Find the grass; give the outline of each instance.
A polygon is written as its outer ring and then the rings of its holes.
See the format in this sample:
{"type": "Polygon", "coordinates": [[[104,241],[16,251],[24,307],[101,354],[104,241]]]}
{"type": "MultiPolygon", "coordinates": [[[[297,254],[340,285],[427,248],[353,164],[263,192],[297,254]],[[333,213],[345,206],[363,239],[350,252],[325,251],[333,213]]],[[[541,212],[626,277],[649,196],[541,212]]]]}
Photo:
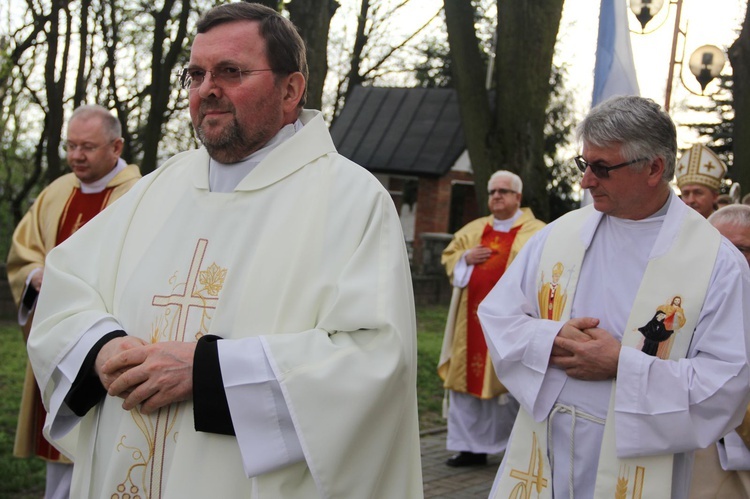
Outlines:
{"type": "Polygon", "coordinates": [[[439,359],[448,306],[423,306],[417,308],[418,371],[417,376],[417,388],[420,428],[423,431],[445,426],[445,421],[442,417],[442,402],[444,394],[443,384],[437,374],[437,364],[439,359]]]}
{"type": "MultiPolygon", "coordinates": [[[[21,459],[13,457],[12,452],[26,361],[26,353],[20,330],[14,323],[0,323],[0,413],[0,498],[29,499],[42,497],[44,485],[44,462],[37,458],[21,459]]],[[[420,430],[427,430],[443,427],[445,423],[441,416],[443,392],[442,383],[435,371],[440,353],[442,338],[447,311],[447,306],[424,306],[417,309],[418,345],[418,373],[417,377],[420,430]]]]}
{"type": "Polygon", "coordinates": [[[44,461],[35,458],[21,459],[13,457],[12,453],[18,412],[22,390],[26,363],[26,352],[19,327],[12,323],[1,323],[0,328],[0,384],[0,478],[0,497],[15,498],[38,498],[43,496],[44,482],[44,461]]]}

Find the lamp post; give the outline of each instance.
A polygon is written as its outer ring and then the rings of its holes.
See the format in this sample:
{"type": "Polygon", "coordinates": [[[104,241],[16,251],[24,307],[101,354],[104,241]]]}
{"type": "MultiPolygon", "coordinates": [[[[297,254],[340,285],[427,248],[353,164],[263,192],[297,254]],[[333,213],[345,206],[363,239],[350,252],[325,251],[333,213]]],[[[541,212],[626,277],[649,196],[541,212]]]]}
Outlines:
{"type": "MultiPolygon", "coordinates": [[[[690,71],[694,75],[701,86],[701,93],[694,92],[687,86],[682,78],[682,67],[684,59],[684,45],[683,54],[679,61],[676,59],[679,34],[686,38],[687,33],[680,28],[683,0],[669,0],[669,5],[676,5],[676,11],[665,97],[664,109],[668,112],[670,108],[675,66],[680,65],[680,80],[688,91],[697,95],[704,95],[705,89],[709,82],[719,75],[725,64],[726,58],[723,52],[719,48],[712,45],[705,45],[694,51],[688,63],[690,71]]],[[[645,33],[645,27],[659,12],[663,6],[663,0],[630,0],[630,7],[634,14],[641,24],[642,34],[645,33]]]]}

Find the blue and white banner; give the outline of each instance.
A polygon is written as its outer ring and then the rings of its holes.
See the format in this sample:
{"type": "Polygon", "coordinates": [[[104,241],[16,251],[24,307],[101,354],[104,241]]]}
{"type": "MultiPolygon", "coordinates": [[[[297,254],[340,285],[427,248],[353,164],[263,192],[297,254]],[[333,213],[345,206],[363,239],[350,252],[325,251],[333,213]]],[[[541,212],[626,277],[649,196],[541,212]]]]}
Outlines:
{"type": "MultiPolygon", "coordinates": [[[[627,0],[601,0],[598,36],[594,74],[594,87],[592,101],[592,107],[616,95],[640,95],[634,63],[627,12],[627,0]]],[[[592,199],[587,189],[582,195],[581,206],[590,204],[592,199]]]]}
{"type": "Polygon", "coordinates": [[[601,0],[600,14],[595,68],[594,73],[594,86],[592,102],[592,107],[615,95],[640,95],[634,64],[627,13],[627,0],[601,0]]]}

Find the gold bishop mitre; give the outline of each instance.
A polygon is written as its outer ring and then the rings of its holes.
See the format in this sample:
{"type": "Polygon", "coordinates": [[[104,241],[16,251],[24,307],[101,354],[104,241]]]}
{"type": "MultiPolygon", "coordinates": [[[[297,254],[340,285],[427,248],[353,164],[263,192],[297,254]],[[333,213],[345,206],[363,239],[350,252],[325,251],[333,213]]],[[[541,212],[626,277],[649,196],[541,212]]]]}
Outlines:
{"type": "Polygon", "coordinates": [[[727,168],[723,161],[712,151],[708,147],[699,144],[695,144],[681,157],[676,167],[675,175],[677,184],[680,189],[684,186],[690,184],[698,184],[706,186],[714,191],[718,192],[720,188],[722,180],[727,171],[727,168]]]}

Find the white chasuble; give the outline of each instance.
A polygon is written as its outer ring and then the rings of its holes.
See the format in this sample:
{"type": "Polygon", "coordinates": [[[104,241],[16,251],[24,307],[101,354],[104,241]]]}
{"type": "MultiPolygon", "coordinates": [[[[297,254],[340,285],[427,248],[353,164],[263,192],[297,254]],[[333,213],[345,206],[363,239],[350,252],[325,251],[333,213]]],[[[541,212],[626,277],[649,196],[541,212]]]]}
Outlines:
{"type": "MultiPolygon", "coordinates": [[[[265,449],[241,447],[235,437],[194,431],[192,402],[173,404],[149,416],[121,410],[121,399],[108,397],[82,419],[72,494],[77,497],[238,497],[422,497],[422,488],[416,408],[416,349],[414,311],[409,268],[400,224],[389,195],[367,171],[337,155],[320,113],[306,112],[300,117],[305,127],[271,152],[231,193],[211,193],[208,188],[208,156],[203,149],[178,155],[147,177],[101,218],[97,218],[51,254],[29,348],[36,375],[49,405],[61,374],[55,367],[83,332],[103,319],[116,321],[126,333],[151,341],[194,341],[204,334],[216,334],[229,342],[257,336],[263,343],[305,457],[248,479],[242,462],[261,459],[265,449]]],[[[251,415],[267,425],[269,415],[251,415]]]]}
{"type": "Polygon", "coordinates": [[[520,415],[490,497],[552,497],[553,482],[556,497],[668,497],[683,497],[688,465],[681,453],[704,445],[737,421],[741,402],[747,399],[747,343],[735,332],[749,324],[741,305],[743,293],[748,293],[748,278],[735,257],[713,229],[673,196],[666,215],[636,222],[607,218],[589,208],[574,212],[534,238],[480,308],[479,313],[500,379],[520,401],[525,418],[520,415]],[[564,371],[547,366],[554,338],[567,317],[599,317],[601,326],[623,342],[616,381],[587,382],[566,377],[564,371]],[[540,311],[540,288],[552,281],[566,298],[560,317],[537,319],[555,307],[540,311]],[[673,341],[667,349],[659,350],[664,339],[647,354],[649,331],[668,321],[673,341]],[[678,467],[671,469],[672,454],[679,454],[678,467]],[[733,347],[720,344],[734,334],[733,347]],[[733,317],[717,317],[719,309],[733,317]],[[678,490],[668,491],[674,480],[678,490]]]}

